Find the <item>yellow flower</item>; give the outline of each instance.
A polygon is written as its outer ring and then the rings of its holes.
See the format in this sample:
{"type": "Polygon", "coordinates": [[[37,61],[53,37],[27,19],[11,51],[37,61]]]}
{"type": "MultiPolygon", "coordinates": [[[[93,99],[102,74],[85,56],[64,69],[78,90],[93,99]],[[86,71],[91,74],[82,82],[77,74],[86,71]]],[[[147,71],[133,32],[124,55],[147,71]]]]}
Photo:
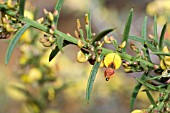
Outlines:
{"type": "Polygon", "coordinates": [[[110,67],[116,69],[118,69],[121,65],[122,61],[120,56],[116,53],[110,53],[106,55],[104,59],[104,63],[106,67],[110,67]]]}

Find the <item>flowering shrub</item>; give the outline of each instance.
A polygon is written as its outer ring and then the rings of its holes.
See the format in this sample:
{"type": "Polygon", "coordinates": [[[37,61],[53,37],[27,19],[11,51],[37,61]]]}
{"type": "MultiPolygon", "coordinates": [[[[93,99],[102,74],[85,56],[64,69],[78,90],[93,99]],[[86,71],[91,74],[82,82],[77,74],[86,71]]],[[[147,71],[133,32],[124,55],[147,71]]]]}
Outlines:
{"type": "MultiPolygon", "coordinates": [[[[152,105],[145,110],[136,110],[131,113],[144,112],[169,112],[170,100],[169,102],[170,91],[169,78],[170,74],[169,70],[170,66],[170,54],[167,46],[164,45],[164,37],[167,25],[165,23],[161,32],[161,36],[159,38],[157,31],[157,16],[154,17],[154,35],[147,36],[147,17],[145,17],[142,26],[141,32],[141,36],[133,36],[129,35],[133,14],[133,9],[130,10],[129,14],[124,30],[121,43],[118,43],[116,39],[111,36],[109,38],[107,34],[113,31],[115,28],[107,29],[97,34],[93,34],[91,26],[91,19],[90,10],[87,15],[86,13],[84,18],[85,22],[85,33],[84,33],[82,24],[78,18],[76,22],[75,38],[69,34],[65,34],[57,29],[58,21],[63,0],[58,0],[58,1],[53,12],[50,12],[44,9],[45,19],[41,18],[37,20],[33,20],[26,17],[24,13],[25,0],[21,0],[15,4],[11,0],[7,0],[6,2],[0,4],[0,10],[2,14],[2,22],[0,36],[1,39],[7,39],[11,34],[15,34],[12,39],[9,45],[6,56],[5,61],[6,65],[9,62],[12,52],[16,44],[21,37],[22,39],[24,33],[29,32],[30,27],[43,31],[44,35],[39,38],[39,42],[34,38],[27,43],[37,43],[33,45],[41,43],[44,47],[51,48],[52,50],[49,57],[49,61],[55,58],[59,51],[63,51],[62,47],[72,44],[78,46],[80,50],[77,54],[77,61],[81,63],[88,62],[93,66],[88,80],[86,92],[86,96],[87,102],[89,102],[91,93],[96,75],[99,68],[105,67],[103,74],[107,82],[114,74],[114,71],[122,65],[126,73],[143,72],[140,78],[135,77],[138,83],[133,90],[130,102],[130,107],[132,111],[134,103],[139,91],[142,86],[145,86],[144,93],[145,91],[152,105]],[[130,44],[131,50],[135,53],[135,57],[127,53],[126,50],[129,40],[134,40],[141,43],[142,48],[137,48],[135,44],[130,44]],[[159,92],[161,96],[155,101],[150,92],[152,91],[159,92]],[[156,55],[160,59],[159,64],[152,61],[150,54],[156,55]],[[111,44],[114,46],[114,50],[108,49],[103,47],[104,42],[106,44],[111,44]]],[[[40,98],[34,96],[29,90],[16,87],[19,90],[23,91],[26,95],[30,97],[28,103],[32,103],[31,104],[35,111],[32,112],[42,112],[46,102],[53,99],[57,90],[55,87],[46,88],[51,85],[47,82],[54,82],[55,78],[53,75],[54,70],[50,67],[46,66],[46,61],[44,62],[40,57],[45,51],[38,48],[32,47],[28,50],[27,46],[26,42],[24,45],[20,47],[20,51],[24,53],[20,60],[23,70],[28,73],[24,75],[20,75],[22,81],[28,84],[28,87],[32,87],[33,84],[44,84],[45,91],[43,87],[39,92],[37,85],[37,93],[42,93],[40,98]],[[43,64],[43,66],[39,68],[39,64],[43,64]],[[44,98],[45,102],[41,102],[42,98],[44,98]],[[23,56],[28,53],[27,57],[23,56]]]]}

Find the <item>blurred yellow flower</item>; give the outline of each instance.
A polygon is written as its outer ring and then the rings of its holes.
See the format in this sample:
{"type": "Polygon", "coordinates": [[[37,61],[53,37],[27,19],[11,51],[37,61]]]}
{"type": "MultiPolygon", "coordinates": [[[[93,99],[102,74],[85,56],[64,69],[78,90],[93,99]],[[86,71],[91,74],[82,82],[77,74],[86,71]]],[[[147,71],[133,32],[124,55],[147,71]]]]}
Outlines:
{"type": "Polygon", "coordinates": [[[17,87],[23,89],[25,89],[24,85],[17,82],[13,83],[9,83],[6,87],[5,89],[7,94],[12,98],[16,100],[22,101],[27,99],[26,98],[26,97],[23,92],[22,92],[18,89],[17,88],[17,87]]]}
{"type": "Polygon", "coordinates": [[[42,72],[37,68],[34,68],[30,69],[30,70],[28,74],[28,80],[31,82],[33,82],[41,79],[42,77],[42,72]]]}
{"type": "Polygon", "coordinates": [[[147,113],[143,110],[135,110],[130,113],[147,113]]]}

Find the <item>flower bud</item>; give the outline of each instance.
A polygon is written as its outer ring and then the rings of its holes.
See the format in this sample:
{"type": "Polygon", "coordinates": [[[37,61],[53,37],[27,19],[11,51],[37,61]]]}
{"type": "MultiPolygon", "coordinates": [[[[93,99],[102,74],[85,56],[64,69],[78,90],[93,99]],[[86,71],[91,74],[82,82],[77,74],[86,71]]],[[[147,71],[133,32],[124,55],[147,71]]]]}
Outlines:
{"type": "Polygon", "coordinates": [[[49,41],[44,37],[42,37],[38,40],[42,43],[49,41]]]}
{"type": "Polygon", "coordinates": [[[42,43],[44,47],[51,47],[52,45],[53,44],[48,41],[47,41],[43,43],[42,43]]]}
{"type": "Polygon", "coordinates": [[[36,21],[41,24],[44,20],[44,18],[42,17],[37,20],[36,21]]]}
{"type": "Polygon", "coordinates": [[[150,34],[147,36],[151,39],[154,39],[154,36],[150,34]]]}
{"type": "Polygon", "coordinates": [[[77,54],[77,61],[80,63],[86,62],[88,59],[88,57],[80,50],[77,54]]]}
{"type": "Polygon", "coordinates": [[[54,17],[52,13],[50,12],[48,12],[47,16],[50,21],[53,21],[54,19],[54,17]]]}
{"type": "Polygon", "coordinates": [[[101,60],[100,56],[97,56],[96,61],[98,62],[102,61],[101,60]]]}
{"type": "Polygon", "coordinates": [[[56,16],[58,15],[58,10],[54,10],[53,15],[56,16]]]}
{"type": "Polygon", "coordinates": [[[48,13],[49,12],[45,9],[43,9],[44,14],[47,15],[48,13]]]}
{"type": "Polygon", "coordinates": [[[9,32],[13,32],[15,28],[11,25],[10,24],[6,24],[6,30],[9,32]]]}
{"type": "Polygon", "coordinates": [[[75,33],[74,31],[76,38],[78,38],[79,40],[80,36],[77,30],[75,30],[75,33]]]}
{"type": "Polygon", "coordinates": [[[119,45],[119,48],[123,49],[126,45],[126,41],[123,42],[123,43],[119,45]]]}
{"type": "Polygon", "coordinates": [[[111,42],[110,38],[108,36],[104,36],[104,42],[108,44],[112,43],[111,42]]]}
{"type": "Polygon", "coordinates": [[[79,38],[78,40],[78,44],[77,42],[78,47],[82,48],[84,45],[84,44],[79,38]]]}
{"type": "Polygon", "coordinates": [[[50,34],[54,34],[54,32],[50,27],[49,32],[50,34]]]}
{"type": "Polygon", "coordinates": [[[50,39],[48,39],[50,43],[54,43],[55,42],[55,38],[51,37],[48,38],[50,39]]]}
{"type": "Polygon", "coordinates": [[[85,14],[85,21],[86,25],[89,25],[89,21],[88,14],[85,14]]]}
{"type": "Polygon", "coordinates": [[[80,30],[81,28],[81,24],[79,19],[77,19],[76,23],[77,21],[77,30],[80,30]]]}

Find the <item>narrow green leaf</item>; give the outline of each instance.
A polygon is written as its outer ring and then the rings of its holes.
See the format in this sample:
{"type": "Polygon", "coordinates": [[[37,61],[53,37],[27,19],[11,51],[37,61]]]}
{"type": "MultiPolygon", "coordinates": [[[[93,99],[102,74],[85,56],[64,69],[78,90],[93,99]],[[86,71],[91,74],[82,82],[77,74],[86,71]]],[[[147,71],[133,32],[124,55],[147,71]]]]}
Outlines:
{"type": "Polygon", "coordinates": [[[55,8],[55,9],[58,13],[58,14],[54,16],[54,22],[56,26],[57,26],[60,13],[62,5],[63,5],[64,1],[65,0],[58,0],[56,5],[55,8]]]}
{"type": "Polygon", "coordinates": [[[153,45],[154,44],[152,44],[147,40],[137,36],[129,36],[129,39],[131,39],[135,41],[140,42],[143,44],[145,43],[149,49],[153,52],[156,52],[157,51],[153,45]]]}
{"type": "Polygon", "coordinates": [[[138,94],[140,89],[142,85],[143,84],[139,83],[134,87],[130,101],[130,109],[132,112],[134,105],[134,103],[138,94]]]}
{"type": "Polygon", "coordinates": [[[157,16],[155,14],[154,19],[154,37],[156,42],[158,42],[158,38],[157,27],[157,16]]]}
{"type": "Polygon", "coordinates": [[[147,89],[145,90],[147,95],[147,96],[150,101],[152,105],[154,105],[155,108],[157,105],[149,91],[147,89]]]}
{"type": "Polygon", "coordinates": [[[157,91],[158,89],[156,86],[152,85],[141,79],[137,78],[135,79],[143,85],[152,90],[153,90],[157,91]]]}
{"type": "Polygon", "coordinates": [[[87,37],[90,41],[92,38],[91,33],[92,35],[91,24],[91,18],[90,7],[88,13],[88,18],[89,24],[85,26],[87,37]]]}
{"type": "Polygon", "coordinates": [[[20,16],[24,16],[24,12],[25,8],[24,10],[25,6],[25,0],[19,0],[19,12],[18,12],[20,16]]]}
{"type": "Polygon", "coordinates": [[[22,34],[31,26],[27,24],[25,25],[17,31],[17,32],[14,36],[12,40],[11,40],[9,45],[7,51],[5,59],[5,64],[8,64],[9,60],[11,56],[15,46],[19,39],[22,35],[22,34]]]}
{"type": "Polygon", "coordinates": [[[167,24],[167,22],[163,27],[163,29],[162,29],[160,38],[159,43],[159,51],[162,51],[164,39],[165,31],[166,33],[167,24]]]}
{"type": "Polygon", "coordinates": [[[109,29],[108,29],[101,32],[95,36],[92,43],[94,44],[94,42],[99,41],[106,35],[115,29],[116,28],[112,29],[113,28],[109,29]]]}
{"type": "Polygon", "coordinates": [[[63,46],[64,38],[59,36],[58,38],[57,36],[57,45],[60,51],[63,52],[62,50],[63,46]]]}
{"type": "Polygon", "coordinates": [[[145,16],[142,26],[141,35],[141,37],[145,39],[146,41],[147,37],[147,16],[145,16]]]}
{"type": "Polygon", "coordinates": [[[160,55],[169,56],[170,56],[170,53],[158,52],[152,52],[152,54],[160,55]]]}
{"type": "MultiPolygon", "coordinates": [[[[124,29],[123,38],[122,42],[126,41],[126,45],[128,44],[127,43],[129,36],[130,29],[132,20],[133,13],[133,9],[131,9],[129,13],[129,16],[124,29]]],[[[125,47],[124,49],[123,47],[123,52],[127,51],[126,50],[126,46],[125,47]]]]}
{"type": "MultiPolygon", "coordinates": [[[[93,86],[94,82],[98,69],[100,66],[100,62],[95,62],[95,63],[92,69],[88,80],[86,92],[86,98],[87,102],[89,102],[91,93],[93,86]]],[[[103,55],[99,56],[102,58],[100,59],[103,59],[103,55]]]]}
{"type": "Polygon", "coordinates": [[[139,42],[143,43],[142,44],[148,40],[146,40],[140,37],[136,36],[129,36],[129,39],[139,42]]]}

